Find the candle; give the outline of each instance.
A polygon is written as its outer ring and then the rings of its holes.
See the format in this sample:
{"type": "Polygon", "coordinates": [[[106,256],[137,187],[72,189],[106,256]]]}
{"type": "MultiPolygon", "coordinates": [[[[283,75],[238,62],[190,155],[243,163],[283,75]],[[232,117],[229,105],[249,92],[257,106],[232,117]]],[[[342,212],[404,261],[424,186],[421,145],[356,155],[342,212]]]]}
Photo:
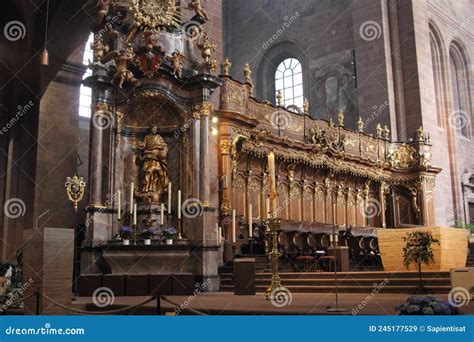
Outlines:
{"type": "Polygon", "coordinates": [[[232,211],[232,242],[235,243],[236,243],[236,211],[234,208],[232,211]]]}
{"type": "Polygon", "coordinates": [[[133,225],[137,225],[137,205],[136,202],[133,206],[133,225]]]}
{"type": "Polygon", "coordinates": [[[265,207],[266,213],[266,218],[269,218],[270,214],[269,216],[270,210],[270,200],[268,197],[266,200],[266,209],[265,207]]]}
{"type": "Polygon", "coordinates": [[[118,190],[117,206],[118,214],[118,220],[121,220],[121,190],[118,190]]]}
{"type": "Polygon", "coordinates": [[[161,225],[164,225],[164,205],[162,202],[161,207],[160,222],[161,225]]]}
{"type": "Polygon", "coordinates": [[[252,227],[253,223],[253,219],[252,214],[253,216],[252,204],[249,204],[248,215],[249,234],[249,238],[252,238],[253,236],[253,231],[252,227]]]}
{"type": "Polygon", "coordinates": [[[223,243],[222,242],[222,227],[219,227],[219,244],[223,243]]]}
{"type": "Polygon", "coordinates": [[[220,244],[219,231],[219,226],[217,222],[216,225],[216,243],[219,244],[220,244]]]}
{"type": "Polygon", "coordinates": [[[172,184],[170,181],[168,184],[168,215],[171,214],[171,207],[172,191],[172,184]]]}
{"type": "Polygon", "coordinates": [[[333,234],[331,234],[329,235],[330,239],[331,244],[332,243],[334,238],[333,234]]]}
{"type": "Polygon", "coordinates": [[[133,211],[133,206],[134,190],[134,183],[132,182],[130,186],[130,213],[134,212],[133,211]]]}
{"type": "Polygon", "coordinates": [[[178,219],[181,219],[181,190],[178,190],[178,219]]]}
{"type": "Polygon", "coordinates": [[[270,187],[269,191],[271,200],[271,208],[270,212],[273,213],[276,209],[276,175],[275,160],[275,156],[273,152],[270,152],[268,156],[268,162],[270,181],[270,187]]]}

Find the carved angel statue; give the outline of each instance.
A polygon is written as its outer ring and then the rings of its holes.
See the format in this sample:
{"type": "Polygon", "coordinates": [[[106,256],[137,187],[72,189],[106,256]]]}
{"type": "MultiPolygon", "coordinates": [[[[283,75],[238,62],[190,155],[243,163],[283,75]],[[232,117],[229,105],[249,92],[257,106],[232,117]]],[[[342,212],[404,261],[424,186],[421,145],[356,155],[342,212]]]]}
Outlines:
{"type": "Polygon", "coordinates": [[[167,160],[168,152],[168,147],[164,140],[158,133],[158,127],[152,126],[150,134],[146,135],[142,142],[139,142],[139,147],[142,152],[140,156],[140,160],[143,161],[143,165],[142,169],[143,175],[143,181],[142,192],[147,193],[151,193],[157,200],[159,196],[167,188],[169,181],[167,160]]]}
{"type": "Polygon", "coordinates": [[[187,9],[193,10],[196,14],[198,16],[205,19],[205,21],[209,21],[210,19],[206,11],[203,7],[201,1],[202,0],[192,0],[188,5],[187,9]]]}
{"type": "Polygon", "coordinates": [[[133,48],[130,44],[127,50],[121,50],[117,57],[115,59],[116,64],[117,68],[117,71],[114,77],[114,81],[118,81],[117,86],[122,89],[123,85],[125,81],[133,83],[137,82],[137,80],[134,76],[132,72],[128,68],[128,63],[134,60],[135,56],[133,48]]]}
{"type": "Polygon", "coordinates": [[[104,43],[102,39],[103,38],[96,38],[92,44],[91,43],[91,47],[94,53],[94,58],[96,61],[100,61],[105,55],[109,50],[109,47],[106,45],[104,43]]]}
{"type": "Polygon", "coordinates": [[[170,58],[172,65],[172,73],[179,78],[182,78],[182,74],[183,64],[186,58],[185,57],[180,51],[176,50],[175,50],[170,58]]]}

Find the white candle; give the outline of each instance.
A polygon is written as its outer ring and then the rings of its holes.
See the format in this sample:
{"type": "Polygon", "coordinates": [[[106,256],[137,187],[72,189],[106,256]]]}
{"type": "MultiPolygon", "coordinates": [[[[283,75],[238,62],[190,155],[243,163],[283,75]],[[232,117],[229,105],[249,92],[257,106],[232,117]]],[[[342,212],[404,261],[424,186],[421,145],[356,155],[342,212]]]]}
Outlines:
{"type": "Polygon", "coordinates": [[[232,242],[235,243],[236,243],[236,211],[234,208],[232,211],[232,242]]]}
{"type": "Polygon", "coordinates": [[[178,190],[178,219],[181,219],[181,190],[178,190]]]}
{"type": "Polygon", "coordinates": [[[132,182],[130,186],[130,211],[132,214],[133,210],[133,206],[134,190],[134,183],[132,182]]]}
{"type": "Polygon", "coordinates": [[[172,191],[172,184],[170,181],[168,184],[168,215],[171,214],[171,207],[172,191]]]}
{"type": "Polygon", "coordinates": [[[133,206],[133,225],[137,225],[137,205],[136,202],[133,206]]]}
{"type": "Polygon", "coordinates": [[[216,235],[216,243],[218,244],[220,243],[219,232],[219,226],[217,222],[216,225],[215,231],[216,235]]]}
{"type": "Polygon", "coordinates": [[[333,238],[334,238],[333,234],[330,234],[329,238],[330,236],[330,242],[332,243],[333,242],[333,238]]]}
{"type": "Polygon", "coordinates": [[[121,190],[118,190],[117,206],[118,214],[118,220],[121,220],[121,190]]]}
{"type": "Polygon", "coordinates": [[[222,227],[220,227],[218,228],[219,234],[219,246],[222,242],[222,227]]]}
{"type": "Polygon", "coordinates": [[[248,215],[249,234],[249,238],[252,238],[253,236],[253,231],[252,227],[253,223],[253,219],[252,214],[253,216],[252,204],[249,204],[248,215]]]}
{"type": "Polygon", "coordinates": [[[273,152],[270,152],[268,156],[268,162],[270,181],[270,186],[271,186],[269,190],[270,196],[274,197],[273,198],[271,202],[271,208],[270,212],[273,213],[276,209],[276,173],[275,160],[275,156],[273,152]]]}
{"type": "Polygon", "coordinates": [[[161,207],[160,222],[161,225],[164,225],[164,205],[162,202],[161,207]]]}
{"type": "Polygon", "coordinates": [[[266,200],[266,209],[265,207],[266,214],[266,218],[269,218],[270,214],[269,216],[270,210],[270,200],[268,197],[266,200]]]}

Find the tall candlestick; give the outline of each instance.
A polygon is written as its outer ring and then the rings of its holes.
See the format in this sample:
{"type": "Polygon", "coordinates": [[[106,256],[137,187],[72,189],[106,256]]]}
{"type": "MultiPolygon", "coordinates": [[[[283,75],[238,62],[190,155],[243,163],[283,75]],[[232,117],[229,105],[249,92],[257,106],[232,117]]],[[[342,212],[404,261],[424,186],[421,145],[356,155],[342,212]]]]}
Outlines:
{"type": "Polygon", "coordinates": [[[253,236],[253,231],[252,227],[253,223],[253,219],[252,214],[253,216],[252,204],[249,204],[248,215],[249,234],[249,238],[252,238],[253,236]]]}
{"type": "Polygon", "coordinates": [[[133,225],[137,225],[137,205],[136,202],[133,206],[133,225]]]}
{"type": "Polygon", "coordinates": [[[275,156],[273,152],[270,152],[268,156],[268,162],[270,181],[270,188],[269,190],[271,202],[271,207],[270,211],[273,215],[274,214],[277,206],[276,201],[276,173],[275,160],[275,156]]]}
{"type": "Polygon", "coordinates": [[[218,231],[219,233],[219,246],[222,242],[222,227],[219,227],[218,231]]]}
{"type": "Polygon", "coordinates": [[[178,190],[178,219],[181,219],[181,190],[178,190]]]}
{"type": "Polygon", "coordinates": [[[118,220],[121,220],[121,190],[118,190],[117,207],[118,213],[117,218],[118,216],[118,220]]]}
{"type": "Polygon", "coordinates": [[[164,205],[162,202],[161,207],[160,220],[160,224],[163,225],[164,225],[164,205]]]}
{"type": "Polygon", "coordinates": [[[172,184],[170,181],[168,184],[168,215],[171,214],[172,210],[171,212],[171,207],[172,191],[172,184]]]}
{"type": "Polygon", "coordinates": [[[236,211],[234,208],[232,211],[232,242],[235,243],[236,243],[236,211]]]}
{"type": "Polygon", "coordinates": [[[133,207],[134,203],[133,205],[134,191],[134,183],[132,182],[130,186],[130,203],[129,201],[130,209],[130,213],[134,212],[133,211],[133,207]]]}
{"type": "Polygon", "coordinates": [[[270,200],[268,197],[266,200],[266,209],[265,207],[266,214],[266,218],[269,218],[270,214],[269,216],[270,210],[270,200]]]}

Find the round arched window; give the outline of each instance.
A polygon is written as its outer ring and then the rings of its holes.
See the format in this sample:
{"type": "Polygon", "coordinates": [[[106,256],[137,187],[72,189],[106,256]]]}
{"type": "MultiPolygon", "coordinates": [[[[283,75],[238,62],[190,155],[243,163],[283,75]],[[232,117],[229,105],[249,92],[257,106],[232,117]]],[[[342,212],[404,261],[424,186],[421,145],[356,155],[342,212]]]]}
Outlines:
{"type": "Polygon", "coordinates": [[[300,62],[294,58],[289,58],[282,61],[278,66],[275,75],[275,83],[276,95],[280,90],[283,97],[283,101],[282,105],[286,107],[292,106],[296,106],[301,109],[303,108],[304,97],[303,92],[303,86],[302,67],[300,62]]]}

